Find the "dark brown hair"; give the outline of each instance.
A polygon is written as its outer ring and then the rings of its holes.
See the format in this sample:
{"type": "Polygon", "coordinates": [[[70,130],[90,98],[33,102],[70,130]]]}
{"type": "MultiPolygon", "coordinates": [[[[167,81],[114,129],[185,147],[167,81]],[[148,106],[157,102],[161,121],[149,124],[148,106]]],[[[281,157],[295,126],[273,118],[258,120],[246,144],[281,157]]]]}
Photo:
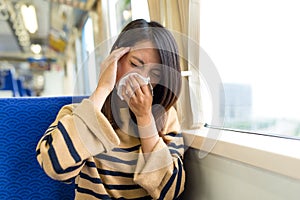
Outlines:
{"type": "MultiPolygon", "coordinates": [[[[132,47],[137,43],[143,41],[150,41],[158,51],[160,57],[162,69],[161,70],[161,78],[159,83],[154,87],[153,92],[154,93],[152,107],[152,112],[155,119],[159,135],[167,142],[162,133],[166,119],[164,113],[170,109],[177,101],[181,90],[181,73],[177,44],[172,34],[160,24],[154,21],[148,22],[142,19],[138,19],[129,23],[129,24],[125,26],[113,45],[111,51],[117,48],[124,47],[132,47]],[[154,106],[159,105],[161,106],[154,106]]],[[[115,129],[118,128],[121,123],[120,117],[118,109],[112,109],[112,97],[115,98],[115,88],[112,93],[108,97],[102,109],[102,111],[115,129]]],[[[131,116],[134,122],[136,122],[136,118],[131,111],[131,116]]]]}

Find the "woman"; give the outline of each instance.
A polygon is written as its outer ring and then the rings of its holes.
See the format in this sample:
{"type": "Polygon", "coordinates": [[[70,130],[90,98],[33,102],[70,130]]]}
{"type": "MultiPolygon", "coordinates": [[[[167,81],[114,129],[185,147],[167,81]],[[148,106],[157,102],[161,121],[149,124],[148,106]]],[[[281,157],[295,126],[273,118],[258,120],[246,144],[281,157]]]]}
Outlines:
{"type": "Polygon", "coordinates": [[[111,53],[104,61],[101,66],[102,70],[97,87],[91,96],[80,103],[64,106],[60,111],[56,119],[43,136],[37,146],[37,158],[40,164],[47,174],[54,179],[69,182],[75,179],[76,187],[75,199],[175,199],[180,195],[184,188],[185,175],[182,160],[184,149],[182,136],[179,132],[180,128],[176,112],[173,106],[176,102],[181,89],[181,81],[179,59],[176,43],[172,35],[158,23],[141,20],[135,20],[125,27],[113,45],[111,53]],[[120,81],[125,76],[129,78],[120,86],[120,81]],[[146,83],[143,78],[147,78],[151,81],[146,83]]]}

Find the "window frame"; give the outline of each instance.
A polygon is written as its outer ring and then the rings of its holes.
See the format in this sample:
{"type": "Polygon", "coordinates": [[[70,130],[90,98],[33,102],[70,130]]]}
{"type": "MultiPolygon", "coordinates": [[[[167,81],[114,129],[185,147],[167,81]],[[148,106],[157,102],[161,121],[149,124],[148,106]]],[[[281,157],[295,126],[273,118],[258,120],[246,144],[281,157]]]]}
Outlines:
{"type": "Polygon", "coordinates": [[[219,130],[219,134],[218,136],[208,133],[214,129],[204,127],[196,130],[183,130],[183,135],[185,140],[185,144],[187,147],[200,150],[199,159],[203,159],[208,154],[212,154],[236,161],[256,167],[278,174],[289,177],[293,179],[300,180],[300,174],[298,169],[300,168],[300,139],[295,139],[253,134],[246,134],[242,132],[229,130],[219,130]],[[209,149],[207,146],[209,144],[209,149]]]}

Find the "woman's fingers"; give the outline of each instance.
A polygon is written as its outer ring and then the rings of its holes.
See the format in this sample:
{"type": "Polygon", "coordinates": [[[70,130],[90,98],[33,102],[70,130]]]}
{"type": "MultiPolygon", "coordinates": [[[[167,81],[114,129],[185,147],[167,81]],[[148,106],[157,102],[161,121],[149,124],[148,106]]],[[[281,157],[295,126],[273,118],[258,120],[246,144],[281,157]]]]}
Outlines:
{"type": "Polygon", "coordinates": [[[124,99],[130,107],[134,107],[137,109],[145,108],[146,105],[151,106],[152,98],[152,92],[149,86],[149,84],[145,83],[145,81],[137,76],[131,75],[128,79],[122,89],[122,95],[124,99]]]}
{"type": "Polygon", "coordinates": [[[113,61],[117,61],[124,55],[129,52],[130,48],[131,47],[123,47],[116,49],[111,52],[110,57],[113,61]]]}
{"type": "Polygon", "coordinates": [[[130,76],[128,80],[125,83],[122,90],[122,95],[124,99],[127,103],[129,107],[136,116],[148,116],[150,112],[151,114],[151,109],[153,98],[151,94],[151,90],[150,90],[148,85],[143,81],[133,76],[130,76]]]}
{"type": "Polygon", "coordinates": [[[150,83],[146,84],[145,83],[143,79],[142,79],[138,76],[134,76],[135,81],[138,83],[140,88],[139,87],[140,91],[139,89],[140,93],[141,93],[148,96],[149,95],[153,96],[152,95],[152,88],[151,83],[150,83]],[[149,84],[150,84],[150,88],[149,85],[149,84]]]}
{"type": "Polygon", "coordinates": [[[115,50],[103,61],[101,69],[103,71],[101,71],[98,83],[98,87],[103,87],[111,91],[113,90],[116,80],[117,70],[117,64],[118,60],[130,50],[130,47],[122,47],[120,48],[115,50]]]}
{"type": "Polygon", "coordinates": [[[133,87],[132,89],[130,82],[128,81],[130,80],[126,81],[124,86],[123,87],[122,91],[122,95],[124,99],[128,104],[130,99],[130,97],[131,99],[134,94],[134,92],[133,87]]]}
{"type": "Polygon", "coordinates": [[[136,95],[136,96],[141,97],[143,96],[143,93],[141,89],[142,83],[137,80],[136,76],[130,76],[129,78],[130,84],[133,90],[136,95]]]}
{"type": "Polygon", "coordinates": [[[108,68],[114,68],[116,73],[117,65],[117,63],[119,59],[127,53],[129,52],[130,48],[131,47],[123,47],[116,49],[112,51],[110,55],[103,61],[103,69],[101,70],[106,70],[108,68]]]}
{"type": "Polygon", "coordinates": [[[149,87],[149,84],[146,84],[144,80],[138,77],[138,76],[133,75],[129,77],[125,84],[124,89],[125,93],[123,94],[130,98],[133,97],[139,97],[144,98],[150,95],[152,96],[152,87],[149,87]]]}

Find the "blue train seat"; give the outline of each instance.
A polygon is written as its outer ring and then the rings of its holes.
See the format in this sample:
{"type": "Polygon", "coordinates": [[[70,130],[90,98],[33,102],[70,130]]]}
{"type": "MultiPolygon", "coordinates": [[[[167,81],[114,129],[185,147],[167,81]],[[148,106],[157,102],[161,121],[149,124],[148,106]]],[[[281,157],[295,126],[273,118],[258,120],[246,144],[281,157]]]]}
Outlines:
{"type": "Polygon", "coordinates": [[[60,108],[64,105],[74,102],[80,102],[83,97],[54,97],[44,98],[46,97],[32,98],[25,97],[21,98],[0,98],[0,184],[0,199],[4,199],[45,200],[69,200],[74,199],[74,184],[67,184],[50,179],[44,172],[39,165],[36,159],[35,149],[38,142],[41,137],[50,124],[55,118],[60,108]]]}

